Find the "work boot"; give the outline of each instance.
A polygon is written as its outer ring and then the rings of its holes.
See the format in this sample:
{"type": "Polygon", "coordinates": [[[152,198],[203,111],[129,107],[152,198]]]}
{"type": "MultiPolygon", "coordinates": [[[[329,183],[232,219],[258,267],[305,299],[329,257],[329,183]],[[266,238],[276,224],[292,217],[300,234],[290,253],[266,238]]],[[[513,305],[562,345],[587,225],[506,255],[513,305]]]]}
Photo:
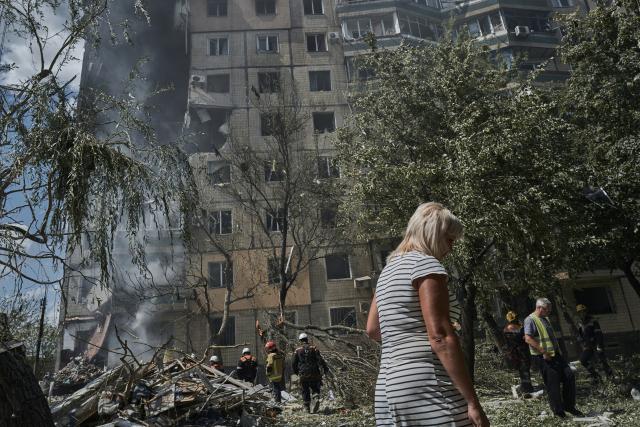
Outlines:
{"type": "Polygon", "coordinates": [[[318,394],[314,394],[312,397],[312,401],[313,405],[311,414],[312,413],[317,413],[320,403],[319,395],[318,394]]]}
{"type": "Polygon", "coordinates": [[[303,412],[308,414],[309,412],[310,414],[310,409],[309,404],[304,404],[303,407],[303,412]]]}

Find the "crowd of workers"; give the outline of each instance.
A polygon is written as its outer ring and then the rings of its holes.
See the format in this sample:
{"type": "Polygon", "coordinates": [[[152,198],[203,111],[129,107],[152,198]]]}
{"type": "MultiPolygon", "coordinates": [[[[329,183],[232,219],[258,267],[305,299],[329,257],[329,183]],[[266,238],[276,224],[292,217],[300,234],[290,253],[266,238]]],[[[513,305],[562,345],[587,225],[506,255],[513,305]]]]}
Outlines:
{"type": "MultiPolygon", "coordinates": [[[[293,373],[298,376],[301,389],[304,413],[316,413],[320,403],[319,391],[322,375],[328,373],[328,368],[320,353],[319,349],[309,343],[307,334],[303,333],[299,335],[300,346],[294,351],[291,363],[293,373]]],[[[282,378],[285,366],[285,356],[278,350],[275,342],[269,341],[265,346],[267,353],[266,375],[272,387],[276,402],[282,402],[281,387],[282,378]]],[[[236,368],[237,378],[250,383],[255,383],[258,369],[258,363],[256,358],[252,356],[249,348],[244,348],[240,359],[236,368]]],[[[223,372],[223,367],[218,356],[213,355],[210,359],[211,367],[223,372]]]]}
{"type": "MultiPolygon", "coordinates": [[[[504,333],[511,358],[520,375],[521,383],[519,390],[525,398],[530,397],[533,390],[531,382],[531,371],[532,361],[538,367],[547,391],[550,406],[553,413],[563,419],[567,413],[578,416],[583,415],[575,406],[576,395],[575,386],[575,375],[563,357],[554,330],[548,318],[552,311],[552,304],[547,298],[540,298],[536,303],[536,310],[525,319],[524,326],[521,325],[517,313],[511,310],[506,317],[509,324],[504,328],[504,333]]],[[[599,322],[588,314],[588,308],[580,303],[576,308],[581,320],[578,325],[578,339],[583,347],[580,362],[593,378],[591,386],[598,385],[602,379],[591,363],[594,356],[608,377],[612,375],[612,368],[608,365],[604,350],[604,338],[599,322]]]]}

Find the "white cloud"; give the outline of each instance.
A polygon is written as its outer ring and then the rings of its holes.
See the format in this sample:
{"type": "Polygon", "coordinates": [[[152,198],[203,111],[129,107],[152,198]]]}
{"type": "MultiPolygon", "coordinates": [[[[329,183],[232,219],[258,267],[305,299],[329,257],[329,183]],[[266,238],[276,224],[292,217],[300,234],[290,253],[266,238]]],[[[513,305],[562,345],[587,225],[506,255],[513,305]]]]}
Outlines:
{"type": "MultiPolygon", "coordinates": [[[[2,56],[2,64],[15,64],[16,68],[0,75],[0,83],[5,84],[17,84],[40,71],[41,64],[40,55],[36,43],[28,39],[22,39],[7,31],[2,56]],[[33,47],[33,54],[29,47],[31,43],[33,47]]],[[[63,25],[68,15],[68,11],[62,7],[55,13],[48,7],[44,12],[42,23],[48,27],[48,33],[50,37],[44,49],[45,65],[47,69],[51,61],[60,48],[67,33],[63,29],[63,25]]],[[[58,76],[60,82],[65,82],[77,75],[70,87],[75,93],[78,89],[82,65],[81,61],[85,42],[81,41],[70,54],[78,60],[69,61],[62,69],[54,69],[58,76]]]]}

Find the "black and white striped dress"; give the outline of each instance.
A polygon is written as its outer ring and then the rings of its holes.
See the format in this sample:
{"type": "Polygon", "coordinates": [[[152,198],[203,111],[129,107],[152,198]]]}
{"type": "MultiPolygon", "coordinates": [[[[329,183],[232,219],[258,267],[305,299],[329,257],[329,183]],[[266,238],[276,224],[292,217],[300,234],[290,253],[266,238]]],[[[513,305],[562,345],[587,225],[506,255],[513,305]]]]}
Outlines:
{"type": "MultiPolygon", "coordinates": [[[[395,256],[382,272],[376,288],[376,303],[378,308],[382,339],[382,354],[380,371],[376,385],[375,408],[377,426],[470,426],[467,403],[454,384],[430,344],[418,294],[411,284],[414,279],[431,274],[448,274],[437,259],[419,252],[408,252],[403,257],[395,256]]],[[[452,323],[458,320],[460,313],[459,304],[454,294],[450,292],[450,315],[452,323]]]]}

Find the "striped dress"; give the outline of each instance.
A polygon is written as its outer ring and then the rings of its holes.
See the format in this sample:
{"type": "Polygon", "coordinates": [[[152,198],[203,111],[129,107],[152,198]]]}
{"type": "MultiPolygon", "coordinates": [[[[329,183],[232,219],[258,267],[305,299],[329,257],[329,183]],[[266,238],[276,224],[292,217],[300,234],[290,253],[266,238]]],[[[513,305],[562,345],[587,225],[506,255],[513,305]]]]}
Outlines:
{"type": "MultiPolygon", "coordinates": [[[[377,426],[470,426],[467,403],[454,384],[430,344],[418,294],[411,284],[414,279],[431,274],[447,274],[444,268],[434,257],[418,252],[408,252],[403,257],[395,256],[382,272],[377,284],[376,295],[382,338],[382,354],[380,370],[376,386],[375,409],[377,426]]],[[[452,323],[458,320],[460,314],[459,303],[450,291],[450,315],[452,323]]]]}

